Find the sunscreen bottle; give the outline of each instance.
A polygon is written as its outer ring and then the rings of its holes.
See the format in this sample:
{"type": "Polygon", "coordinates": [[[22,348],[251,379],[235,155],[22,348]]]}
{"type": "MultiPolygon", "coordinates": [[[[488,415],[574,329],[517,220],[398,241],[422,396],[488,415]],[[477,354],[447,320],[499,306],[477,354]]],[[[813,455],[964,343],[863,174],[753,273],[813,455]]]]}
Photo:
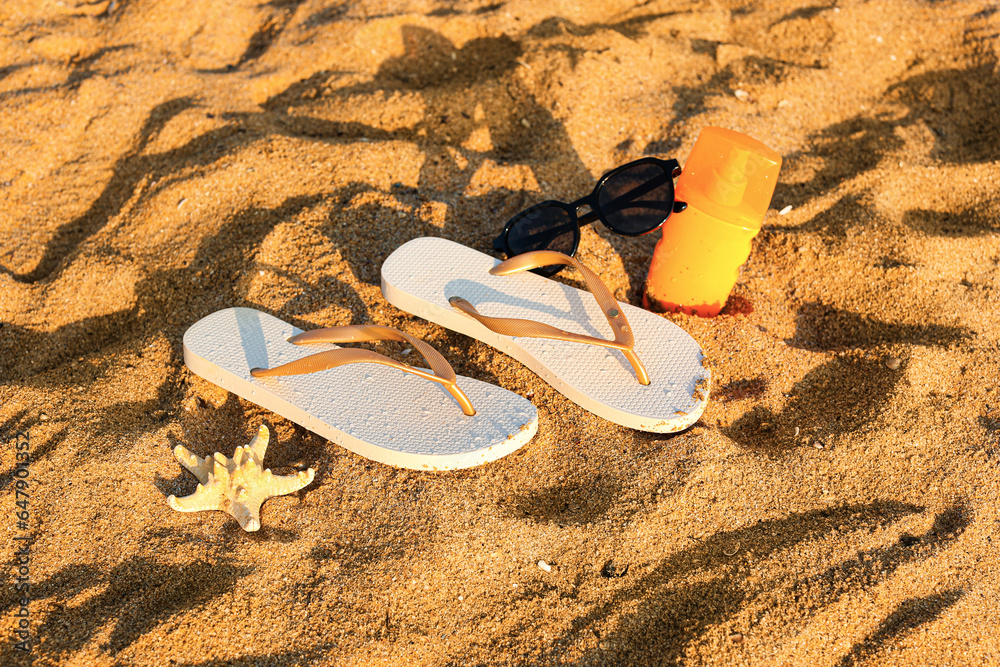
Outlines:
{"type": "Polygon", "coordinates": [[[717,127],[706,127],[699,134],[677,183],[675,199],[687,203],[687,209],[672,215],[662,229],[662,238],[656,245],[643,296],[643,307],[662,312],[680,312],[709,317],[718,315],[738,278],[739,269],[748,258],[751,250],[751,241],[759,232],[776,185],[781,159],[780,155],[755,139],[735,131],[717,127]]]}

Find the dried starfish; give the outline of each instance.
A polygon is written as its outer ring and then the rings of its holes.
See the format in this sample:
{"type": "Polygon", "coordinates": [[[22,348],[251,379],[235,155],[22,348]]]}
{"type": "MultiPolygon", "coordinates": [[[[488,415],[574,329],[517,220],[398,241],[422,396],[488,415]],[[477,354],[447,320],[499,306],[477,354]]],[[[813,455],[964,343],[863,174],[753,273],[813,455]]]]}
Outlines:
{"type": "Polygon", "coordinates": [[[237,447],[233,458],[229,458],[218,452],[210,457],[200,458],[181,445],[174,448],[173,453],[180,463],[197,477],[200,483],[193,494],[181,498],[171,495],[166,499],[171,508],[183,512],[220,510],[231,514],[245,531],[257,531],[261,526],[259,515],[261,505],[269,498],[292,493],[308,485],[314,478],[315,472],[312,468],[294,475],[275,475],[268,469],[262,470],[262,463],[269,440],[269,430],[262,424],[258,433],[249,445],[237,447]]]}

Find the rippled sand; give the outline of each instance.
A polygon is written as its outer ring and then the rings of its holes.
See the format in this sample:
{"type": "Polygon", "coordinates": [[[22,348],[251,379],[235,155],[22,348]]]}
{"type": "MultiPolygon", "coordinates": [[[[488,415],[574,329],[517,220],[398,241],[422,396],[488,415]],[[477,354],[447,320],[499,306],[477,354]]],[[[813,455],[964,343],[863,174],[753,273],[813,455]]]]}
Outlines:
{"type": "MultiPolygon", "coordinates": [[[[336,2],[328,0],[4,0],[0,13],[0,408],[0,503],[9,576],[0,593],[0,663],[7,665],[644,665],[1000,665],[1000,167],[1000,10],[990,1],[700,2],[336,2]],[[507,217],[542,198],[579,198],[606,169],[649,153],[684,161],[700,128],[716,124],[753,135],[786,158],[771,209],[726,311],[716,319],[669,316],[701,342],[714,367],[713,401],[696,427],[673,437],[631,431],[590,416],[521,366],[489,347],[402,313],[380,298],[379,266],[394,248],[417,235],[443,236],[485,251],[507,217]],[[189,373],[182,363],[181,336],[200,317],[230,305],[259,308],[303,328],[365,322],[394,326],[432,342],[459,372],[531,396],[539,411],[540,433],[525,449],[481,468],[446,474],[416,473],[369,462],[189,373]],[[279,475],[314,466],[317,479],[302,492],[266,502],[259,533],[246,534],[224,513],[181,514],[167,507],[166,495],[192,493],[197,483],[170,454],[179,443],[201,456],[246,444],[263,422],[273,429],[266,462],[279,475]],[[14,577],[27,576],[30,654],[16,648],[21,599],[14,577]],[[25,433],[34,459],[18,469],[14,436],[25,433]],[[24,536],[32,537],[27,575],[14,564],[24,536]],[[17,507],[16,481],[27,473],[28,509],[17,507]]],[[[638,304],[658,233],[632,240],[588,228],[579,254],[625,302],[638,304]]]]}

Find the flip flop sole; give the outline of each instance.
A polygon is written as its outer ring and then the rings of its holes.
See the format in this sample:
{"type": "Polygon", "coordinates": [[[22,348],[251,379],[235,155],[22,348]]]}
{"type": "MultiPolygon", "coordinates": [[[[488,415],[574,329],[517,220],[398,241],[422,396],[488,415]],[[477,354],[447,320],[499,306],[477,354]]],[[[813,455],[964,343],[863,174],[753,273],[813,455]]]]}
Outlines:
{"type": "Polygon", "coordinates": [[[585,344],[547,339],[499,335],[450,305],[447,298],[460,295],[486,316],[535,320],[571,332],[611,339],[614,335],[592,294],[528,272],[494,277],[488,272],[499,260],[443,238],[418,238],[405,243],[388,257],[381,268],[383,296],[400,309],[482,341],[517,359],[578,405],[605,419],[638,430],[665,433],[680,431],[694,423],[706,408],[711,376],[698,343],[682,329],[661,316],[627,304],[620,304],[636,336],[635,350],[649,373],[651,384],[640,385],[624,355],[617,350],[585,344]]]}
{"type": "Polygon", "coordinates": [[[268,314],[248,308],[233,308],[213,313],[191,326],[183,337],[184,361],[194,373],[323,437],[369,459],[396,466],[420,470],[447,470],[475,466],[500,458],[526,444],[537,432],[537,413],[530,401],[495,385],[460,376],[457,382],[478,412],[466,417],[455,400],[438,384],[383,365],[367,363],[346,365],[306,375],[252,378],[250,369],[273,367],[321,351],[339,347],[332,344],[296,345],[286,342],[302,330],[268,314]]]}

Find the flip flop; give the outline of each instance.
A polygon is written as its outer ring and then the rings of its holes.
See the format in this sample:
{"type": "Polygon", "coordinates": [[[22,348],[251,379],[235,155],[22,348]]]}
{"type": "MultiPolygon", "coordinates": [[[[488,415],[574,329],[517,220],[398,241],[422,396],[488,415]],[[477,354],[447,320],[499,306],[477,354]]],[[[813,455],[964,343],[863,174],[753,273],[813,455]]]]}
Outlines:
{"type": "Polygon", "coordinates": [[[445,470],[476,466],[499,458],[525,445],[537,432],[537,412],[528,400],[494,385],[466,377],[457,377],[443,357],[427,343],[386,326],[344,326],[306,332],[268,314],[248,308],[232,308],[213,313],[191,326],[183,336],[184,361],[194,373],[286,418],[368,459],[396,466],[421,470],[445,470]],[[336,343],[374,340],[403,340],[425,357],[432,370],[418,369],[365,349],[339,348],[336,343]]]}
{"type": "Polygon", "coordinates": [[[442,238],[418,238],[405,243],[387,258],[382,267],[382,293],[389,302],[404,311],[485,342],[515,358],[577,404],[605,419],[635,429],[661,433],[676,432],[693,424],[703,412],[708,398],[710,374],[699,346],[685,331],[660,315],[618,302],[600,279],[577,260],[554,251],[534,251],[501,262],[488,255],[442,238]],[[581,271],[591,294],[527,271],[550,264],[569,264],[581,271]]]}

